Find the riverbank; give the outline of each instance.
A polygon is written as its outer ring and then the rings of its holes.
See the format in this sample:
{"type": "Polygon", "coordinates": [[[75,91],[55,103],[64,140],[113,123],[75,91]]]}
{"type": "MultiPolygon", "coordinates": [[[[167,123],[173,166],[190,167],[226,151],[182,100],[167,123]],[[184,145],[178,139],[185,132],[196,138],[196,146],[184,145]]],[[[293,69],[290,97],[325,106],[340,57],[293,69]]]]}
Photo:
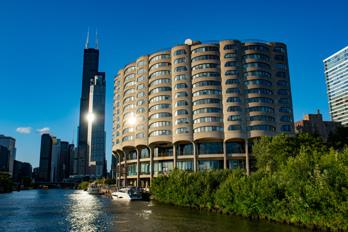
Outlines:
{"type": "Polygon", "coordinates": [[[273,137],[265,137],[253,146],[253,153],[258,155],[257,166],[259,170],[248,177],[240,170],[235,171],[227,170],[192,173],[176,170],[170,175],[157,177],[152,181],[151,192],[157,201],[176,205],[197,208],[217,209],[225,213],[240,215],[245,217],[266,219],[318,229],[342,231],[348,231],[348,150],[346,149],[341,152],[331,150],[319,140],[307,135],[301,135],[297,137],[280,135],[273,137]]]}

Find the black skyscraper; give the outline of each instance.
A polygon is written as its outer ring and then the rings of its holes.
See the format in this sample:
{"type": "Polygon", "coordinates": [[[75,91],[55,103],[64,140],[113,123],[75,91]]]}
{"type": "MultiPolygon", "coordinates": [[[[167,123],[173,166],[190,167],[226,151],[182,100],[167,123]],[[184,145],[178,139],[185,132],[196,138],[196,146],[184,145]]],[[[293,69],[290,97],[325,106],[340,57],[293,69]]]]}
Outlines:
{"type": "Polygon", "coordinates": [[[87,38],[86,47],[84,50],[83,71],[82,86],[82,92],[80,104],[80,116],[78,132],[78,175],[86,175],[88,160],[88,148],[87,141],[88,123],[87,118],[89,105],[90,87],[91,80],[93,80],[95,75],[101,75],[105,78],[105,73],[98,72],[99,56],[99,51],[97,45],[97,39],[96,42],[96,49],[88,48],[88,36],[87,38]]]}
{"type": "Polygon", "coordinates": [[[50,181],[51,168],[52,150],[52,141],[53,143],[52,137],[48,134],[43,134],[41,140],[40,160],[39,177],[40,180],[43,181],[50,181]]]}

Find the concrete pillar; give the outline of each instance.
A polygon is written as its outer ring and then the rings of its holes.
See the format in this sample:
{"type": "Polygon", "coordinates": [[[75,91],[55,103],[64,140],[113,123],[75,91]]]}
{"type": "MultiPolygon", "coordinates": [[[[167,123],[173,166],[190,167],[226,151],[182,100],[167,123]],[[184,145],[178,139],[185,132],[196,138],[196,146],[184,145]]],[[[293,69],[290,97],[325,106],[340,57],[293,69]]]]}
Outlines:
{"type": "Polygon", "coordinates": [[[149,150],[150,156],[150,185],[151,187],[151,183],[153,178],[154,169],[153,171],[154,168],[153,163],[154,147],[152,146],[151,145],[149,150]]]}
{"type": "Polygon", "coordinates": [[[245,146],[246,162],[246,175],[249,176],[250,174],[249,163],[249,159],[248,144],[248,139],[246,139],[245,142],[245,146]]]}
{"type": "Polygon", "coordinates": [[[224,169],[227,169],[227,156],[226,147],[226,143],[227,142],[223,141],[223,145],[224,157],[224,169]]]}
{"type": "Polygon", "coordinates": [[[140,180],[140,159],[141,149],[137,148],[136,147],[137,159],[137,187],[141,187],[140,180]]]}
{"type": "Polygon", "coordinates": [[[128,149],[127,151],[124,151],[124,158],[125,162],[124,167],[125,177],[124,182],[124,186],[127,187],[127,177],[128,173],[127,168],[127,156],[129,153],[128,149]]]}
{"type": "Polygon", "coordinates": [[[175,144],[173,144],[173,168],[175,169],[177,166],[177,154],[176,153],[177,149],[175,144]]]}
{"type": "Polygon", "coordinates": [[[197,155],[198,157],[197,153],[196,144],[197,143],[193,142],[193,151],[194,155],[193,153],[194,157],[194,172],[197,172],[197,155]]]}

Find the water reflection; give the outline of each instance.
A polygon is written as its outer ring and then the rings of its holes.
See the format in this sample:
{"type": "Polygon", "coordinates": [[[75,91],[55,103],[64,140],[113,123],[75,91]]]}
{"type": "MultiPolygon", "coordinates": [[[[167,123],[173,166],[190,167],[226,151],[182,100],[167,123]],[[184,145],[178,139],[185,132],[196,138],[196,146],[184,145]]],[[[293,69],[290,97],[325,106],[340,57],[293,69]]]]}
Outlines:
{"type": "Polygon", "coordinates": [[[191,210],[187,208],[175,207],[154,202],[138,201],[133,202],[108,198],[94,195],[90,195],[86,192],[78,190],[32,190],[0,195],[0,231],[146,231],[228,231],[249,232],[258,231],[262,232],[275,231],[295,232],[306,231],[311,231],[292,226],[264,221],[249,220],[240,217],[209,212],[205,211],[191,210]]]}

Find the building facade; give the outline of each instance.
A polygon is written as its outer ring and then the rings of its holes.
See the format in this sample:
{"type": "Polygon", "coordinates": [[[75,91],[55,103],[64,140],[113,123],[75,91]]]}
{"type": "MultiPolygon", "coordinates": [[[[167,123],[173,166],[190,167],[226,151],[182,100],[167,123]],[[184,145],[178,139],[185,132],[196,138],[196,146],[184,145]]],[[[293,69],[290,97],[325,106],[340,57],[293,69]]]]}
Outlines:
{"type": "Polygon", "coordinates": [[[3,172],[9,172],[9,164],[10,152],[7,147],[0,145],[0,171],[3,172]]]}
{"type": "Polygon", "coordinates": [[[326,79],[328,98],[329,103],[331,120],[337,122],[341,122],[343,126],[348,124],[348,84],[346,83],[348,79],[348,46],[334,54],[323,61],[324,65],[326,79]]]}
{"type": "Polygon", "coordinates": [[[32,166],[31,164],[27,162],[23,162],[15,160],[14,165],[14,170],[13,181],[17,183],[21,183],[22,182],[22,178],[26,176],[28,177],[32,177],[32,166]]]}
{"type": "Polygon", "coordinates": [[[96,75],[93,80],[91,80],[90,90],[89,107],[89,114],[91,118],[88,123],[88,145],[89,151],[88,168],[89,168],[88,175],[94,175],[97,177],[105,177],[104,169],[105,161],[105,97],[105,88],[106,84],[105,79],[105,75],[96,75]]]}
{"type": "Polygon", "coordinates": [[[53,144],[53,138],[48,134],[43,134],[41,137],[40,159],[39,170],[39,180],[42,181],[50,181],[51,173],[52,150],[53,144]]]}
{"type": "Polygon", "coordinates": [[[84,50],[83,67],[82,90],[80,105],[80,117],[78,131],[78,143],[77,145],[78,149],[77,157],[78,155],[77,170],[77,175],[90,175],[89,168],[89,161],[90,163],[89,155],[89,151],[91,144],[88,144],[88,117],[90,101],[90,89],[91,83],[95,78],[95,76],[101,76],[105,78],[105,73],[98,71],[99,61],[99,52],[97,42],[96,45],[96,49],[92,48],[88,48],[88,35],[86,45],[84,50]]]}
{"type": "Polygon", "coordinates": [[[17,141],[13,138],[8,136],[0,135],[0,145],[1,145],[7,148],[9,152],[8,163],[8,172],[13,176],[14,165],[14,161],[16,157],[16,150],[15,143],[17,141]]]}
{"type": "Polygon", "coordinates": [[[291,92],[286,45],[282,43],[259,41],[247,41],[231,40],[200,42],[187,40],[184,45],[180,45],[167,49],[162,49],[141,57],[127,64],[114,79],[113,154],[119,162],[117,169],[123,185],[148,186],[151,178],[161,174],[168,174],[175,168],[192,171],[233,168],[245,168],[248,174],[253,170],[255,161],[250,150],[254,139],[264,135],[273,136],[280,133],[294,134],[291,92]]]}
{"type": "Polygon", "coordinates": [[[325,121],[323,121],[322,117],[322,113],[321,115],[318,109],[316,114],[308,114],[303,116],[303,120],[301,120],[297,122],[295,122],[295,133],[304,132],[313,134],[317,134],[321,136],[324,142],[327,142],[329,133],[331,132],[334,133],[337,127],[341,125],[341,122],[325,121]]]}

